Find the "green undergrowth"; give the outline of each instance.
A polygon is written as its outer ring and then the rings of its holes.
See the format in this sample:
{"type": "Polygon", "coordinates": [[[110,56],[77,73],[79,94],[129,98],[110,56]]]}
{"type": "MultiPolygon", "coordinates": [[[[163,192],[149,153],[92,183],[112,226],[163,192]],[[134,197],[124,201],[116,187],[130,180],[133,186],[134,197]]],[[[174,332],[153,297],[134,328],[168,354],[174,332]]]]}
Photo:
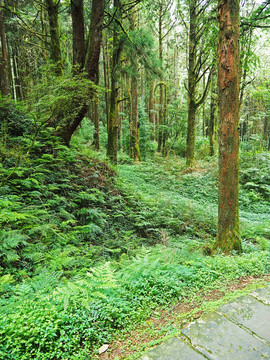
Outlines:
{"type": "MultiPolygon", "coordinates": [[[[2,104],[1,108],[0,177],[0,295],[0,358],[9,360],[52,359],[86,360],[94,356],[99,346],[126,332],[145,320],[157,307],[166,307],[175,302],[204,290],[216,289],[233,280],[248,276],[259,276],[269,272],[269,216],[270,208],[264,184],[250,186],[250,156],[245,160],[242,176],[241,199],[242,233],[244,253],[240,256],[206,256],[216,234],[217,188],[217,172],[215,163],[200,162],[192,171],[186,169],[182,160],[157,158],[142,164],[120,164],[117,171],[102,160],[104,154],[96,154],[79,145],[81,138],[75,139],[71,148],[62,145],[54,135],[54,129],[40,125],[39,119],[11,104],[2,104]]],[[[264,165],[268,164],[269,157],[263,155],[264,165]]],[[[258,171],[265,172],[259,161],[258,171]]],[[[254,178],[252,183],[257,184],[260,179],[254,178]]]]}
{"type": "Polygon", "coordinates": [[[117,332],[126,331],[133,328],[135,324],[144,321],[157,306],[167,306],[170,302],[181,299],[201,290],[219,288],[227,282],[248,275],[261,275],[269,271],[269,255],[267,251],[260,251],[240,256],[230,256],[205,257],[199,252],[192,252],[182,247],[165,247],[161,245],[148,249],[143,249],[139,251],[136,257],[128,259],[124,257],[118,262],[110,262],[90,270],[83,275],[67,279],[60,273],[45,272],[16,286],[12,286],[9,278],[2,278],[1,290],[6,295],[1,299],[0,354],[4,359],[27,359],[37,357],[41,359],[88,359],[93,350],[102,344],[110,342],[117,332]]]}

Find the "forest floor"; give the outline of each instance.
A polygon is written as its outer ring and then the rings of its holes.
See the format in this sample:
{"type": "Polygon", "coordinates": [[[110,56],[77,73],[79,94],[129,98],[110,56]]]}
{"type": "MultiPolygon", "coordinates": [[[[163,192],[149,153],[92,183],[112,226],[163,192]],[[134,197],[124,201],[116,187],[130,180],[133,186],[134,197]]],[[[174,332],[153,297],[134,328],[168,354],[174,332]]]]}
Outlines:
{"type": "Polygon", "coordinates": [[[113,168],[104,161],[104,153],[94,154],[89,147],[67,148],[56,144],[55,152],[36,151],[36,155],[12,169],[10,165],[14,160],[10,151],[2,169],[2,177],[7,183],[1,188],[0,217],[3,227],[0,231],[2,256],[0,266],[0,358],[26,360],[37,357],[41,360],[56,358],[75,360],[102,359],[137,359],[144,350],[179,332],[181,328],[205,313],[215,310],[221,304],[268,283],[270,270],[269,251],[270,227],[269,176],[270,154],[250,154],[241,165],[240,178],[240,209],[243,252],[239,254],[209,256],[217,230],[217,161],[200,161],[191,169],[186,168],[184,159],[155,157],[140,164],[134,164],[126,157],[120,157],[118,168],[113,168]],[[108,343],[109,349],[99,357],[99,348],[108,343]]]}
{"type": "MultiPolygon", "coordinates": [[[[186,242],[190,242],[190,249],[202,248],[207,254],[208,247],[213,243],[216,224],[217,208],[217,175],[215,163],[202,163],[188,171],[181,162],[159,160],[154,164],[120,165],[118,171],[122,186],[132,187],[147,204],[153,212],[153,216],[158,216],[166,218],[165,222],[172,229],[182,228],[186,242]]],[[[137,359],[145,349],[155,345],[167,338],[180,333],[181,329],[205,313],[211,312],[223,303],[247,293],[258,287],[266,285],[270,280],[270,274],[261,276],[245,276],[224,283],[221,288],[201,290],[168,306],[157,308],[146,321],[120,338],[115,339],[110,345],[108,351],[96,358],[103,359],[137,359]]],[[[247,248],[257,241],[260,241],[269,247],[269,242],[264,238],[263,233],[269,223],[270,204],[266,202],[260,203],[248,198],[245,190],[241,187],[240,194],[240,213],[244,242],[243,247],[247,248]]],[[[183,237],[171,233],[169,236],[165,225],[161,237],[161,242],[165,248],[173,248],[183,241],[183,237]]]]}
{"type": "Polygon", "coordinates": [[[198,319],[204,314],[212,313],[221,305],[250,293],[254,290],[270,284],[270,274],[262,276],[241,278],[226,285],[226,287],[221,291],[217,289],[200,292],[191,299],[184,299],[180,302],[177,302],[165,309],[159,309],[142,324],[135,329],[125,335],[120,339],[115,339],[109,346],[108,351],[96,357],[96,359],[104,360],[107,359],[131,360],[140,358],[145,351],[162,343],[166,340],[181,334],[181,330],[186,327],[192,322],[198,319]]]}

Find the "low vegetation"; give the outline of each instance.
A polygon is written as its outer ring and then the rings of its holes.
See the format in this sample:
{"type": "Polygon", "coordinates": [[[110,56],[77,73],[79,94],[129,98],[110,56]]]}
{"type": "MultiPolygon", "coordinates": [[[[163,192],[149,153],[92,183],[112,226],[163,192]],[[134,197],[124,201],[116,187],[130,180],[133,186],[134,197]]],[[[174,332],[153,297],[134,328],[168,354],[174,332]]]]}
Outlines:
{"type": "Polygon", "coordinates": [[[243,253],[236,256],[210,255],[217,228],[217,170],[215,160],[198,162],[194,168],[187,170],[183,161],[176,158],[165,159],[151,156],[142,164],[130,164],[123,155],[117,171],[102,160],[102,153],[93,153],[77,145],[84,141],[82,129],[70,148],[64,147],[48,128],[35,132],[36,122],[23,110],[9,103],[2,106],[3,122],[0,150],[1,162],[0,219],[1,223],[0,264],[0,357],[4,359],[72,359],[81,360],[93,357],[99,346],[110,341],[145,321],[158,307],[165,308],[201,291],[221,288],[230,282],[249,276],[262,276],[270,271],[269,246],[270,233],[269,174],[270,158],[267,152],[242,149],[240,201],[243,253]]]}

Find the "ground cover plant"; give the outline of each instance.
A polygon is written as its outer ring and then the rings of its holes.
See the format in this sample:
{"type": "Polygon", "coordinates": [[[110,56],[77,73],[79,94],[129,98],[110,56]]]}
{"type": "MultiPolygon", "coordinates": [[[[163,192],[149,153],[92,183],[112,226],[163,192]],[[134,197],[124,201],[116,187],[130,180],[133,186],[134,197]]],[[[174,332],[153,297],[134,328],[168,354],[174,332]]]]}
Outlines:
{"type": "MultiPolygon", "coordinates": [[[[244,251],[241,256],[209,256],[216,231],[217,192],[216,185],[217,172],[215,162],[201,162],[198,167],[188,171],[181,160],[156,158],[142,164],[121,164],[117,171],[100,159],[98,153],[90,158],[87,151],[79,148],[75,141],[72,148],[67,148],[51,135],[50,128],[43,131],[32,141],[31,132],[27,127],[19,134],[10,134],[9,141],[1,143],[1,221],[0,332],[0,357],[7,359],[88,359],[95,356],[100,345],[107,343],[143,322],[159,307],[164,308],[202,291],[220,288],[232,281],[249,276],[260,276],[269,272],[269,204],[266,191],[245,185],[250,181],[247,173],[249,168],[248,159],[244,159],[242,186],[241,216],[244,251]]],[[[27,118],[21,109],[16,116],[27,118]]],[[[267,165],[269,160],[267,156],[261,155],[267,165]]],[[[28,118],[29,129],[34,125],[28,118]]],[[[6,132],[13,129],[2,129],[6,132]]]]}

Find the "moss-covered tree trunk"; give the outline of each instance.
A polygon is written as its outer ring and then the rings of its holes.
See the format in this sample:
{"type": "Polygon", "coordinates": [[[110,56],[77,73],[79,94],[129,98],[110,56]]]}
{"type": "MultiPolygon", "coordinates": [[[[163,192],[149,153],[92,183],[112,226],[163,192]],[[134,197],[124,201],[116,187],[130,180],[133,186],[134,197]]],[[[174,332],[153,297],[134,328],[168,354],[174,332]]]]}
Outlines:
{"type": "Polygon", "coordinates": [[[54,70],[56,75],[62,75],[63,73],[63,64],[61,48],[60,35],[59,19],[58,14],[59,6],[60,2],[57,0],[46,0],[47,9],[50,29],[50,42],[51,40],[50,46],[51,56],[52,62],[54,66],[54,70]]]}
{"type": "MultiPolygon", "coordinates": [[[[6,40],[4,25],[4,21],[2,9],[0,7],[0,27],[1,47],[2,49],[0,61],[0,65],[1,85],[1,91],[2,95],[8,95],[9,93],[9,83],[8,58],[8,54],[6,40]]],[[[0,6],[2,6],[2,1],[0,1],[0,6]]]]}
{"type": "Polygon", "coordinates": [[[89,38],[87,46],[87,50],[85,62],[85,71],[86,69],[88,79],[98,85],[99,79],[99,62],[102,39],[103,22],[105,7],[105,0],[92,0],[92,6],[91,21],[89,33],[89,38]]]}
{"type": "Polygon", "coordinates": [[[239,0],[219,0],[219,34],[218,57],[218,77],[219,99],[220,121],[219,160],[219,196],[218,219],[218,233],[214,248],[215,252],[218,248],[227,255],[234,250],[241,251],[241,244],[239,226],[239,207],[238,203],[239,191],[238,176],[239,170],[239,161],[238,157],[239,149],[238,122],[239,124],[239,22],[239,0]]]}
{"type": "Polygon", "coordinates": [[[83,0],[71,0],[71,13],[72,21],[73,43],[73,59],[74,73],[79,73],[83,69],[85,58],[85,38],[84,25],[83,0]]]}
{"type": "MultiPolygon", "coordinates": [[[[84,69],[86,73],[86,77],[95,84],[97,85],[99,80],[99,64],[100,52],[102,37],[103,24],[105,5],[105,0],[93,0],[92,5],[91,19],[90,30],[90,35],[88,40],[86,57],[85,60],[84,69]]],[[[62,131],[60,136],[62,137],[67,145],[69,144],[71,137],[84,118],[89,108],[89,106],[85,103],[83,103],[78,111],[78,112],[71,122],[66,125],[62,131]]],[[[99,133],[99,121],[96,121],[95,125],[95,129],[96,133],[99,133]]],[[[95,94],[92,91],[91,98],[93,98],[95,94]]]]}

